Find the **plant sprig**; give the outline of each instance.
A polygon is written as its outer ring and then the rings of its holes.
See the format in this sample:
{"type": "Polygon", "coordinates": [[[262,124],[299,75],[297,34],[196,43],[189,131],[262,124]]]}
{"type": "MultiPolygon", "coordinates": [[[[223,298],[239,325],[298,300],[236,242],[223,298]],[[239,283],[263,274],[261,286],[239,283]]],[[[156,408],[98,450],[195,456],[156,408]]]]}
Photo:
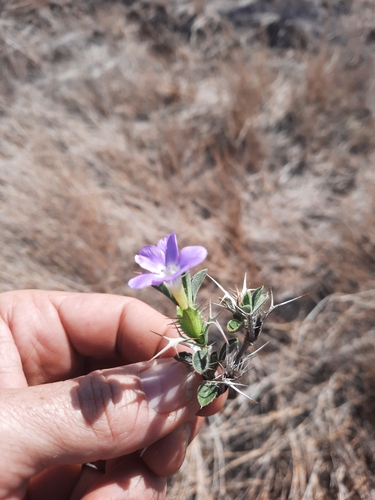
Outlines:
{"type": "Polygon", "coordinates": [[[176,347],[175,359],[190,366],[193,371],[201,376],[203,380],[198,389],[197,396],[200,406],[204,407],[230,387],[247,398],[252,399],[238,388],[243,385],[237,381],[249,370],[250,361],[263,346],[249,355],[248,348],[254,344],[260,336],[264,323],[273,310],[300,297],[275,305],[272,292],[264,292],[264,285],[254,289],[247,288],[245,275],[242,289],[229,293],[217,281],[210,277],[224,294],[217,306],[228,311],[232,318],[227,322],[226,331],[231,335],[244,331],[244,339],[241,346],[238,337],[227,337],[216,316],[212,316],[212,304],[209,308],[209,314],[204,314],[204,309],[197,304],[197,295],[207,275],[207,269],[202,270],[191,276],[189,269],[203,261],[208,252],[202,247],[185,247],[179,253],[175,232],[163,238],[156,246],[149,246],[142,248],[135,261],[152,273],[142,275],[130,280],[129,285],[138,288],[151,285],[163,294],[176,305],[176,318],[175,322],[180,338],[166,338],[168,344],[156,357],[171,347],[176,347]],[[214,324],[224,337],[223,345],[217,349],[209,343],[209,330],[214,324]],[[179,344],[190,346],[192,352],[176,352],[179,344]],[[266,310],[265,305],[270,298],[270,306],[266,310]]]}

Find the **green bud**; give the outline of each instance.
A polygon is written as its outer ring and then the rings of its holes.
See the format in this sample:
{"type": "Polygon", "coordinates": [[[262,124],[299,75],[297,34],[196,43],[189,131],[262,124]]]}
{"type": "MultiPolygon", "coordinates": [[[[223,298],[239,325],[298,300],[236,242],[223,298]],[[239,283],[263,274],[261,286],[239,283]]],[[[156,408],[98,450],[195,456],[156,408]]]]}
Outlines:
{"type": "Polygon", "coordinates": [[[200,312],[196,309],[189,307],[185,309],[178,307],[177,310],[177,315],[179,324],[183,332],[189,337],[193,339],[197,339],[197,343],[201,343],[200,341],[204,332],[204,322],[200,312]]]}

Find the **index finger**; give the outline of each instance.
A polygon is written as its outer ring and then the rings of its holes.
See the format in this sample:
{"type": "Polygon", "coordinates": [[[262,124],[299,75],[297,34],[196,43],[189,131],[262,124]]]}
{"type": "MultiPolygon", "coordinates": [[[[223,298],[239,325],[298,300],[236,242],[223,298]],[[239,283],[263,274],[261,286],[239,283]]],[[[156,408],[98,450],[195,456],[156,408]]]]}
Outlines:
{"type": "Polygon", "coordinates": [[[0,386],[17,387],[24,385],[22,378],[30,384],[54,381],[84,373],[92,369],[90,362],[91,358],[118,360],[121,364],[138,362],[152,358],[158,350],[164,335],[175,336],[176,332],[169,319],[140,301],[132,298],[106,294],[90,294],[26,290],[0,294],[0,382],[0,386]]]}
{"type": "MultiPolygon", "coordinates": [[[[134,298],[105,294],[74,294],[67,297],[57,305],[61,322],[72,344],[77,351],[86,356],[96,356],[117,357],[127,363],[133,363],[150,359],[157,353],[162,337],[166,334],[175,336],[176,332],[171,320],[167,318],[146,304],[134,298]]],[[[57,297],[52,296],[55,303],[57,297]]]]}

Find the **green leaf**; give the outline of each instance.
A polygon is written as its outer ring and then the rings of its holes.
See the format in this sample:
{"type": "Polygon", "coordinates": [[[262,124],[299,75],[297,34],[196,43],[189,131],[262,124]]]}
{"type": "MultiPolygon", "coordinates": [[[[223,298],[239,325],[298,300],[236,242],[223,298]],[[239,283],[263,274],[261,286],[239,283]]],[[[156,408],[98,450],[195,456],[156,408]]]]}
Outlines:
{"type": "Polygon", "coordinates": [[[229,352],[231,353],[237,348],[239,341],[237,337],[235,337],[230,339],[229,338],[228,344],[229,342],[229,352]]]}
{"type": "Polygon", "coordinates": [[[245,305],[241,304],[240,306],[241,310],[242,311],[246,314],[250,314],[252,311],[251,305],[245,305]]]}
{"type": "Polygon", "coordinates": [[[227,329],[229,333],[235,333],[242,329],[244,325],[244,321],[240,321],[236,319],[231,319],[227,324],[227,329]]]}
{"type": "Polygon", "coordinates": [[[195,304],[197,294],[205,278],[207,273],[207,269],[203,269],[195,274],[191,280],[192,303],[195,304]]]}
{"type": "Polygon", "coordinates": [[[179,353],[174,356],[174,359],[190,366],[192,366],[192,353],[183,351],[179,353]]]}
{"type": "Polygon", "coordinates": [[[209,367],[209,359],[207,349],[203,349],[196,351],[193,355],[192,360],[192,364],[195,371],[200,374],[204,373],[209,367]]]}
{"type": "Polygon", "coordinates": [[[151,286],[165,295],[165,296],[171,300],[174,304],[178,306],[178,304],[176,300],[171,292],[167,286],[163,283],[159,285],[153,285],[151,286]]]}
{"type": "Polygon", "coordinates": [[[223,306],[234,314],[236,312],[236,308],[233,304],[231,300],[227,298],[223,298],[222,300],[221,298],[221,303],[225,305],[223,306]]]}
{"type": "Polygon", "coordinates": [[[238,338],[235,337],[228,340],[228,344],[224,343],[220,351],[219,356],[219,360],[220,362],[224,361],[227,355],[227,353],[232,353],[239,343],[238,338]]]}
{"type": "Polygon", "coordinates": [[[198,401],[201,407],[203,407],[207,405],[213,401],[216,397],[218,393],[218,387],[217,385],[207,381],[201,384],[198,389],[197,394],[198,401]]]}
{"type": "Polygon", "coordinates": [[[250,312],[252,303],[252,299],[251,292],[248,290],[245,294],[242,301],[241,306],[250,306],[250,308],[249,312],[250,312]]]}
{"type": "Polygon", "coordinates": [[[210,360],[209,365],[211,370],[212,369],[216,370],[219,364],[218,357],[218,353],[215,351],[213,351],[210,356],[210,360]]]}
{"type": "Polygon", "coordinates": [[[219,362],[223,362],[225,360],[227,352],[227,345],[228,344],[224,343],[220,350],[219,355],[219,362]]]}
{"type": "Polygon", "coordinates": [[[183,287],[185,291],[189,306],[193,305],[192,297],[191,282],[191,277],[189,271],[186,271],[181,277],[183,287]]]}
{"type": "Polygon", "coordinates": [[[254,313],[261,308],[262,305],[266,302],[268,298],[268,294],[263,294],[265,295],[261,295],[261,296],[258,300],[253,312],[254,313]]]}
{"type": "Polygon", "coordinates": [[[203,332],[200,338],[200,342],[199,343],[203,346],[207,346],[208,342],[208,334],[210,326],[210,324],[206,324],[203,332]]]}
{"type": "Polygon", "coordinates": [[[254,311],[255,308],[260,297],[261,297],[264,287],[263,285],[258,288],[252,293],[251,302],[252,310],[254,311]]]}
{"type": "Polygon", "coordinates": [[[216,375],[216,371],[219,365],[218,354],[216,351],[213,351],[210,356],[209,359],[209,368],[205,371],[204,376],[205,380],[214,380],[216,375]]]}

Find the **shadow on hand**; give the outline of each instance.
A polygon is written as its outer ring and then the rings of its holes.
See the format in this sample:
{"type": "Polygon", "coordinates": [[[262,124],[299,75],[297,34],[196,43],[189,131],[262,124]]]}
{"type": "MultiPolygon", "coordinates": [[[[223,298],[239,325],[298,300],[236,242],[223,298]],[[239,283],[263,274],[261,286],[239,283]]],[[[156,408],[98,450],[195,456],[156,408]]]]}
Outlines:
{"type": "MultiPolygon", "coordinates": [[[[104,413],[109,404],[115,405],[123,399],[123,390],[134,390],[133,384],[126,385],[122,384],[117,380],[109,378],[107,373],[105,377],[101,371],[95,371],[79,379],[76,386],[71,390],[72,402],[74,408],[80,410],[86,422],[90,425],[94,424],[104,413]]],[[[109,371],[114,374],[120,370],[113,369],[109,371]]]]}

